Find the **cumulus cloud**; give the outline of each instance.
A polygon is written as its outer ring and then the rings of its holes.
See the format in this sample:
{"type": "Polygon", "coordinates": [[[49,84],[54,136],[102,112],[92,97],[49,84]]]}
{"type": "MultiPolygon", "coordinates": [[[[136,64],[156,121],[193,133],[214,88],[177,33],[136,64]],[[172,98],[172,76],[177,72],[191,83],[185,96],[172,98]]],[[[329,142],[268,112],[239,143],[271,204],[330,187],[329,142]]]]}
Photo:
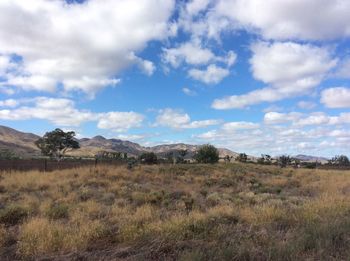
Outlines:
{"type": "MultiPolygon", "coordinates": [[[[107,129],[119,132],[126,131],[131,128],[136,128],[141,126],[144,116],[138,113],[132,112],[107,112],[97,113],[87,110],[77,109],[74,102],[70,99],[41,97],[37,97],[32,99],[24,99],[20,102],[24,104],[23,105],[13,109],[4,109],[0,110],[0,120],[26,120],[35,119],[46,120],[58,126],[69,127],[76,127],[86,122],[97,122],[97,127],[101,129],[107,129]]],[[[13,104],[13,107],[19,104],[19,102],[14,100],[2,101],[3,106],[11,107],[13,104]]]]}
{"type": "Polygon", "coordinates": [[[157,116],[155,125],[158,126],[163,126],[172,128],[177,129],[187,129],[204,128],[210,126],[219,124],[221,122],[220,120],[216,120],[210,119],[211,120],[191,121],[191,120],[190,116],[188,114],[181,111],[168,108],[160,111],[158,116],[157,116]]]}
{"type": "MultiPolygon", "coordinates": [[[[313,122],[317,125],[295,125],[294,120],[298,121],[301,117],[306,118],[311,115],[299,115],[296,117],[291,113],[289,114],[275,115],[275,124],[283,122],[283,125],[267,124],[249,123],[255,127],[247,128],[240,128],[228,129],[224,127],[226,123],[219,128],[202,133],[194,135],[193,139],[199,142],[210,142],[218,146],[226,147],[238,152],[244,152],[257,156],[263,153],[275,155],[286,153],[297,154],[301,153],[306,154],[329,155],[334,155],[334,153],[346,152],[346,148],[350,143],[350,134],[343,121],[340,125],[318,124],[321,122],[313,122]],[[285,121],[281,119],[284,117],[289,117],[291,121],[285,121]]],[[[242,124],[237,123],[238,126],[242,124]]]]}
{"type": "Polygon", "coordinates": [[[203,70],[199,69],[193,69],[189,70],[188,75],[192,78],[196,80],[200,81],[206,84],[216,84],[220,82],[226,77],[230,74],[229,70],[225,68],[219,67],[214,64],[210,64],[207,68],[203,70]]]}
{"type": "Polygon", "coordinates": [[[289,123],[287,122],[292,123],[294,122],[301,117],[301,113],[294,112],[288,113],[270,112],[264,114],[264,123],[267,124],[272,124],[289,123]]]}
{"type": "Polygon", "coordinates": [[[231,50],[224,55],[220,56],[215,54],[208,48],[202,47],[201,41],[197,39],[192,41],[183,43],[177,47],[171,48],[163,48],[162,60],[164,64],[169,64],[173,67],[176,68],[183,64],[189,65],[192,67],[188,71],[188,75],[192,78],[199,81],[203,82],[207,84],[216,84],[218,83],[229,74],[229,68],[235,64],[237,57],[236,53],[231,50]],[[208,65],[206,69],[200,69],[194,67],[203,66],[208,65]],[[220,66],[217,64],[221,64],[220,66]]]}
{"type": "Polygon", "coordinates": [[[173,48],[163,48],[163,54],[162,56],[163,62],[171,64],[175,68],[179,67],[183,62],[192,65],[197,65],[206,64],[215,58],[214,53],[209,49],[202,47],[199,42],[188,42],[180,45],[180,46],[173,48]]]}
{"type": "Polygon", "coordinates": [[[347,58],[342,59],[339,64],[337,69],[333,76],[337,78],[348,79],[350,78],[350,57],[345,57],[347,58]]]}
{"type": "Polygon", "coordinates": [[[348,16],[350,9],[350,2],[346,0],[307,0],[309,1],[291,0],[284,1],[268,0],[263,1],[257,0],[219,0],[215,8],[216,16],[223,16],[229,18],[231,23],[235,24],[236,28],[258,33],[269,39],[281,40],[282,39],[315,40],[332,39],[350,36],[350,23],[348,16]]]}
{"type": "Polygon", "coordinates": [[[334,88],[329,88],[322,91],[321,96],[321,103],[323,103],[326,107],[331,108],[350,108],[350,88],[342,87],[332,87],[334,88]]]}
{"type": "Polygon", "coordinates": [[[299,101],[297,104],[298,107],[302,109],[310,110],[316,107],[317,105],[316,103],[309,101],[299,101]]]}
{"type": "Polygon", "coordinates": [[[172,13],[174,6],[174,0],[141,0],[119,1],[107,0],[102,2],[97,0],[91,0],[78,4],[68,4],[64,1],[50,1],[46,0],[28,1],[15,0],[11,1],[6,0],[0,2],[0,40],[0,53],[7,54],[15,54],[22,59],[16,61],[17,67],[15,72],[9,72],[9,63],[4,57],[0,58],[0,70],[2,81],[1,86],[12,86],[28,90],[55,91],[58,86],[62,86],[66,91],[79,90],[92,95],[106,86],[118,84],[119,80],[116,76],[120,71],[133,64],[139,66],[147,75],[151,75],[155,69],[153,63],[136,56],[135,53],[142,51],[149,41],[156,40],[162,40],[172,33],[168,20],[172,13]]]}
{"type": "Polygon", "coordinates": [[[235,95],[218,99],[213,102],[212,107],[216,109],[223,109],[242,108],[263,102],[272,102],[277,101],[294,96],[305,95],[315,88],[325,77],[328,72],[337,65],[337,60],[332,57],[331,51],[327,48],[319,47],[308,44],[299,44],[291,42],[277,42],[273,43],[259,42],[252,45],[251,48],[253,55],[250,60],[251,68],[254,78],[263,82],[269,87],[258,89],[242,95],[235,95]]]}
{"type": "Polygon", "coordinates": [[[107,112],[109,113],[102,114],[98,117],[100,118],[98,122],[97,127],[101,129],[111,129],[115,131],[120,132],[125,131],[131,128],[140,127],[144,119],[144,116],[140,114],[133,112],[107,112]]]}
{"type": "Polygon", "coordinates": [[[255,129],[259,128],[260,125],[256,123],[250,122],[246,122],[242,121],[240,122],[229,122],[222,125],[222,129],[226,131],[243,130],[251,129],[255,129]]]}
{"type": "Polygon", "coordinates": [[[0,107],[16,107],[18,105],[18,101],[14,99],[8,99],[6,100],[0,100],[0,107]]]}
{"type": "Polygon", "coordinates": [[[314,112],[305,114],[298,112],[281,113],[277,112],[269,112],[264,114],[264,123],[268,125],[280,124],[287,123],[294,126],[322,125],[342,125],[350,123],[350,113],[343,112],[336,116],[330,116],[323,112],[314,112]]]}

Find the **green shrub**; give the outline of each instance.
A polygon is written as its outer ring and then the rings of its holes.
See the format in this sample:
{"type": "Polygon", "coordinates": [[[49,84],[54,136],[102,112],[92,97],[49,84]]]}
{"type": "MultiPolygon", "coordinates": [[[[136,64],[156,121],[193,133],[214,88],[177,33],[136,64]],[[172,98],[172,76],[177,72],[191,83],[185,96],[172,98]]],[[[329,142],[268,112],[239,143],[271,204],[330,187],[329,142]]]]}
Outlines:
{"type": "Polygon", "coordinates": [[[197,152],[194,158],[200,163],[217,163],[219,160],[219,153],[217,149],[212,145],[207,144],[200,147],[200,148],[197,152]]]}
{"type": "Polygon", "coordinates": [[[19,206],[11,205],[13,206],[9,206],[4,209],[0,210],[0,223],[7,225],[15,225],[19,223],[28,216],[28,210],[20,206],[19,206]]]}
{"type": "Polygon", "coordinates": [[[54,220],[68,218],[69,214],[69,209],[67,205],[61,204],[54,204],[56,205],[52,205],[46,212],[46,216],[50,219],[52,219],[54,220]]]}

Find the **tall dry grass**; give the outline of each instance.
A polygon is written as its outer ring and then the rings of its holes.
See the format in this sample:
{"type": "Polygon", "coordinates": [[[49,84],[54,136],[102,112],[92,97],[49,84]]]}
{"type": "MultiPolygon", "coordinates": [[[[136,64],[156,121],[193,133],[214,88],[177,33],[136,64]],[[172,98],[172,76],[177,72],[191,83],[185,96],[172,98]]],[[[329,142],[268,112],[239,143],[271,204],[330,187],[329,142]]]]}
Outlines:
{"type": "Polygon", "coordinates": [[[91,258],[95,252],[97,261],[100,256],[106,259],[113,257],[132,259],[228,260],[347,260],[350,256],[350,200],[350,171],[337,171],[294,169],[280,169],[273,166],[262,166],[250,164],[220,164],[212,165],[139,166],[130,171],[123,167],[90,167],[45,173],[35,172],[0,173],[0,260],[13,256],[19,259],[26,258],[58,257],[72,253],[91,258]]]}

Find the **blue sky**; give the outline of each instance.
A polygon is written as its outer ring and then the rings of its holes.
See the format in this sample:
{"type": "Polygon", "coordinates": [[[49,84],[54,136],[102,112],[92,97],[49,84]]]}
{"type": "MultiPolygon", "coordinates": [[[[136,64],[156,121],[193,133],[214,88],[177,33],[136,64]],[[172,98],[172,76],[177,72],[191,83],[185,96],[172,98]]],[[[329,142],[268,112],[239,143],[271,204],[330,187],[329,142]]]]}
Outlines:
{"type": "Polygon", "coordinates": [[[41,135],[56,127],[76,131],[79,137],[92,137],[96,135],[131,140],[147,146],[181,142],[196,144],[208,143],[255,155],[266,153],[274,155],[285,153],[330,156],[337,154],[350,154],[350,22],[348,18],[350,2],[346,0],[277,1],[273,0],[202,0],[184,1],[162,0],[91,0],[87,1],[1,0],[0,8],[0,124],[41,135]]]}

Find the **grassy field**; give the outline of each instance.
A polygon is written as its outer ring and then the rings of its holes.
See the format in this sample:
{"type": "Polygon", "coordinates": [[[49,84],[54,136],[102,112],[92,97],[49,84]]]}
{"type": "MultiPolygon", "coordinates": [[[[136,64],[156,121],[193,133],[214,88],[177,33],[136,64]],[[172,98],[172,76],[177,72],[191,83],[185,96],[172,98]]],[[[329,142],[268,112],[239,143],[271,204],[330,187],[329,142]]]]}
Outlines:
{"type": "Polygon", "coordinates": [[[294,169],[281,169],[276,167],[237,163],[236,164],[156,166],[138,166],[131,171],[123,167],[91,167],[46,173],[34,172],[0,173],[0,260],[32,259],[45,260],[117,260],[121,259],[132,260],[350,260],[350,171],[337,171],[294,169]]]}

